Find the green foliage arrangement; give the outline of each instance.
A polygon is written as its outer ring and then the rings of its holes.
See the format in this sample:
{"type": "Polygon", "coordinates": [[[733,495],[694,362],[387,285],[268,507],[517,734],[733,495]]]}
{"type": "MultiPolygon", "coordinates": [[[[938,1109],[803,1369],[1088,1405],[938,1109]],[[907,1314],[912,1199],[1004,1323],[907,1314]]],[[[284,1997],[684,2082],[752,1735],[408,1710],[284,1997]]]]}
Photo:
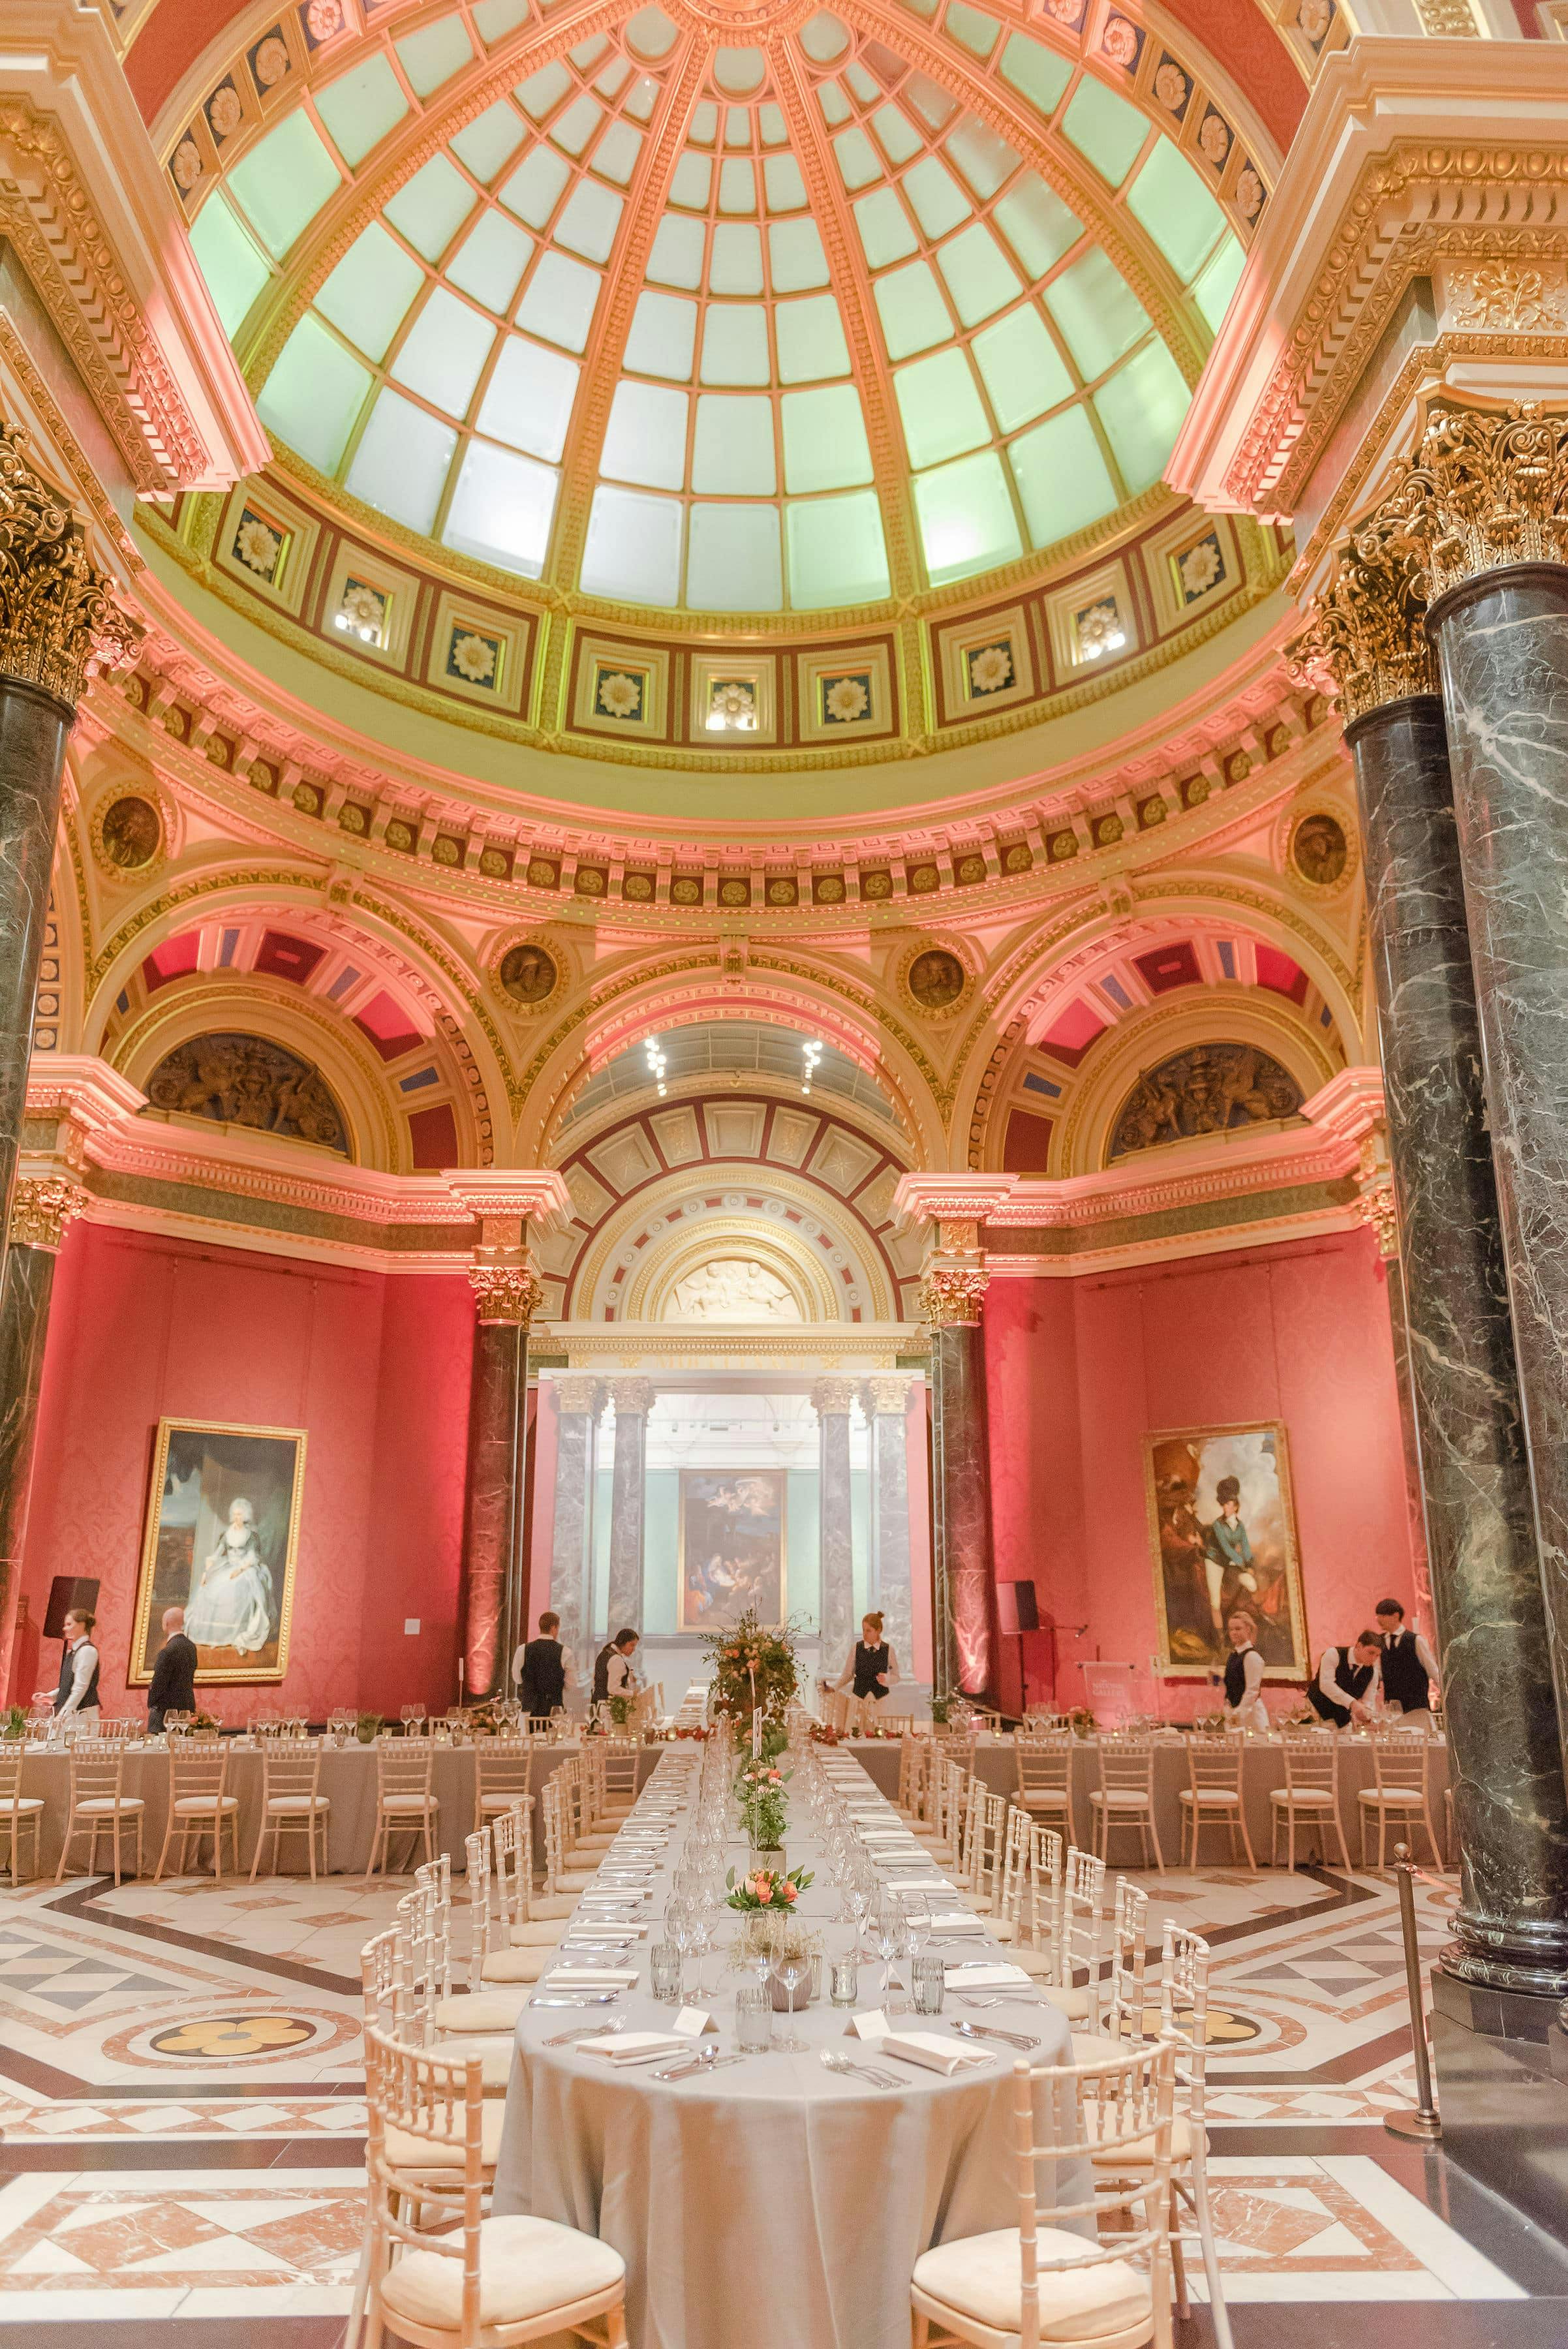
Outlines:
{"type": "Polygon", "coordinates": [[[770,1722],[779,1722],[799,1689],[795,1651],[790,1626],[764,1627],[754,1609],[748,1609],[731,1629],[706,1636],[706,1659],[714,1675],[711,1708],[748,1723],[753,1708],[760,1708],[770,1722]]]}

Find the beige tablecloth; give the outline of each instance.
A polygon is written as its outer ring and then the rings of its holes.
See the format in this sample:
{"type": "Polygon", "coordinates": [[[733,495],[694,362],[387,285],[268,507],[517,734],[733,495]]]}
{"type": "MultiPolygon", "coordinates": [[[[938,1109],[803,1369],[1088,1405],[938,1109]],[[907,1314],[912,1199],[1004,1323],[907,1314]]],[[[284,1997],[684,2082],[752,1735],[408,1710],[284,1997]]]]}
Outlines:
{"type": "MultiPolygon", "coordinates": [[[[810,2043],[806,2055],[760,2054],[703,2080],[659,2084],[644,2069],[612,2075],[597,2060],[543,2044],[575,2020],[560,2007],[524,2012],[495,2186],[497,2213],[534,2212],[599,2236],[623,2252],[628,2269],[628,2330],[636,2349],[735,2349],[748,2342],[776,2349],[909,2349],[909,2283],[915,2261],[930,2244],[1017,2223],[1016,2178],[1009,2150],[1012,2049],[1000,2046],[983,2073],[952,2080],[912,2069],[896,2092],[831,2075],[817,2061],[822,2046],[856,2051],[843,2015],[824,2002],[774,2024],[810,2043]]],[[[1035,2062],[1069,2061],[1067,2025],[1051,2010],[1022,2004],[976,2017],[1036,2036],[1035,2062]]],[[[625,2002],[630,2028],[668,2026],[672,2013],[647,1994],[646,1942],[639,1955],[642,1982],[625,2002]]],[[[833,1921],[837,1893],[821,1876],[802,1907],[839,1944],[850,1930],[833,1921]]],[[[733,2047],[732,1975],[707,2002],[733,2047]]],[[[649,1909],[657,1920],[681,1837],[676,1830],[649,1909]]],[[[791,1824],[789,1863],[818,1864],[808,1839],[791,1824]]],[[[862,1966],[862,2005],[876,2004],[879,1969],[862,1966]]],[[[954,1956],[978,1957],[985,1946],[970,1941],[954,1956]]],[[[707,1982],[721,1980],[719,1959],[709,1958],[707,1982]]]]}
{"type": "MultiPolygon", "coordinates": [[[[1272,1811],[1269,1792],[1285,1784],[1282,1749],[1277,1737],[1247,1736],[1243,1741],[1242,1794],[1252,1847],[1260,1867],[1270,1864],[1272,1811]]],[[[1156,1740],[1155,1821],[1164,1866],[1177,1868],[1182,1856],[1180,1790],[1189,1785],[1186,1750],[1179,1734],[1163,1734],[1156,1740]]],[[[1340,1737],[1339,1808],[1353,1867],[1360,1866],[1359,1790],[1374,1785],[1373,1749],[1366,1736],[1351,1732],[1340,1737]]],[[[1093,1849],[1095,1820],[1089,1795],[1100,1784],[1098,1741],[1085,1738],[1074,1745],[1074,1838],[1083,1849],[1093,1849]]],[[[992,1791],[1017,1795],[1017,1759],[1012,1738],[984,1735],[976,1741],[976,1775],[992,1791]]],[[[898,1740],[851,1740],[847,1749],[863,1764],[881,1791],[892,1796],[898,1782],[898,1740]]],[[[1432,1742],[1431,1810],[1439,1838],[1446,1835],[1444,1793],[1449,1782],[1446,1740],[1432,1742]]],[[[1114,1827],[1108,1854],[1113,1866],[1138,1868],[1143,1849],[1136,1828],[1114,1827]]],[[[1199,1855],[1200,1865],[1230,1864],[1230,1838],[1223,1824],[1204,1826],[1199,1855]]],[[[1297,1824],[1297,1860],[1317,1857],[1315,1834],[1297,1824]]],[[[1330,1865],[1339,1865],[1336,1847],[1324,1856],[1330,1865]]],[[[1376,1825],[1369,1857],[1376,1861],[1376,1825]]],[[[1390,1854],[1397,1838],[1391,1830],[1386,1847],[1390,1854]]],[[[1424,1836],[1418,1852],[1429,1857],[1424,1836]]],[[[1282,1864],[1285,1848],[1282,1826],[1280,1846],[1282,1864]]]]}
{"type": "MultiPolygon", "coordinates": [[[[323,1751],[319,1790],[330,1802],[327,1836],[328,1872],[359,1874],[369,1863],[378,1800],[375,1749],[358,1744],[323,1751]]],[[[461,1872],[464,1862],[464,1840],[475,1825],[475,1767],[473,1748],[436,1746],[431,1785],[440,1806],[435,1841],[461,1872]]],[[[40,1870],[52,1876],[58,1863],[69,1798],[67,1757],[63,1750],[30,1747],[25,1756],[22,1792],[45,1798],[40,1870]]],[[[144,1872],[156,1868],[167,1822],[169,1758],[161,1745],[131,1746],[125,1758],[124,1794],[143,1799],[144,1872]]],[[[235,1740],[229,1746],[228,1792],[239,1800],[239,1841],[242,1868],[249,1871],[261,1824],[262,1754],[257,1748],[235,1740]]],[[[543,1745],[532,1758],[535,1795],[574,1744],[543,1745]]],[[[423,1857],[422,1845],[415,1835],[394,1837],[391,1861],[400,1870],[423,1857]]],[[[289,1872],[305,1872],[306,1864],[302,1836],[284,1839],[282,1867],[289,1872]]],[[[72,1849],[72,1871],[85,1870],[88,1844],[83,1836],[72,1849]]],[[[663,1749],[650,1746],[639,1758],[643,1776],[663,1749]]],[[[537,1808],[535,1815],[535,1855],[543,1861],[542,1825],[537,1808]]],[[[106,1866],[110,1846],[100,1837],[99,1862],[106,1866]]],[[[128,1836],[123,1844],[129,1868],[133,1846],[128,1836]]],[[[204,1847],[203,1868],[210,1866],[210,1843],[204,1847]]],[[[180,1848],[177,1837],[171,1857],[171,1867],[180,1848]]]]}

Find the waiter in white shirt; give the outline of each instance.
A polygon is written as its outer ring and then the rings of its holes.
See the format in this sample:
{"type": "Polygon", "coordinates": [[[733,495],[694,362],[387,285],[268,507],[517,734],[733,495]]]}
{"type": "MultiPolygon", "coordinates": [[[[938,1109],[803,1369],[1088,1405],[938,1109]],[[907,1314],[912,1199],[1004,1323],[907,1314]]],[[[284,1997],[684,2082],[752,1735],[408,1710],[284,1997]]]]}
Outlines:
{"type": "Polygon", "coordinates": [[[1229,1618],[1228,1630],[1232,1647],[1223,1673],[1225,1695],[1224,1716],[1226,1729],[1268,1733],[1269,1716],[1262,1697],[1265,1661],[1253,1643],[1256,1626],[1252,1617],[1238,1610],[1229,1618]]]}
{"type": "Polygon", "coordinates": [[[1324,1650],[1316,1676],[1306,1691],[1309,1704],[1320,1719],[1342,1728],[1371,1719],[1376,1709],[1378,1693],[1377,1675],[1383,1651],[1381,1640],[1374,1631],[1363,1630],[1351,1648],[1334,1647],[1324,1650]]]}
{"type": "Polygon", "coordinates": [[[618,1696],[632,1697],[639,1692],[639,1681],[631,1661],[639,1643],[639,1633],[631,1628],[623,1628],[599,1652],[595,1663],[591,1702],[597,1704],[618,1696]]]}
{"type": "MultiPolygon", "coordinates": [[[[91,1637],[96,1619],[89,1611],[73,1610],[65,1617],[66,1648],[58,1687],[52,1699],[56,1721],[69,1719],[96,1727],[100,1718],[99,1677],[99,1653],[91,1637]]],[[[48,1692],[38,1692],[36,1701],[47,1701],[48,1692]]]]}
{"type": "Polygon", "coordinates": [[[1405,1610],[1399,1602],[1387,1599],[1376,1605],[1376,1619],[1382,1637],[1381,1692],[1384,1711],[1395,1716],[1429,1716],[1434,1686],[1440,1677],[1437,1660],[1422,1634],[1405,1625],[1405,1610]]]}

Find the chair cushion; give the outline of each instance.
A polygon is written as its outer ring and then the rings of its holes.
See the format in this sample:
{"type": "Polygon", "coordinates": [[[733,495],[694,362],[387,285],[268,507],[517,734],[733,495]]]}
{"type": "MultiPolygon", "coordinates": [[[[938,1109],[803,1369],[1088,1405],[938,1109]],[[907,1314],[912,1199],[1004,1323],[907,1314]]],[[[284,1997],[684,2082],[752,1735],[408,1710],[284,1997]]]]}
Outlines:
{"type": "Polygon", "coordinates": [[[576,1912],[577,1902],[576,1894],[568,1892],[535,1895],[530,1900],[532,1921],[569,1920],[576,1912]]]}
{"type": "Polygon", "coordinates": [[[524,1797],[522,1792],[486,1792],[480,1796],[481,1812],[493,1814],[502,1813],[518,1806],[523,1803],[524,1797]]]}
{"type": "Polygon", "coordinates": [[[1142,1789],[1094,1789],[1091,1794],[1091,1803],[1111,1808],[1125,1809],[1146,1809],[1150,1807],[1151,1796],[1142,1789]]]}
{"type": "Polygon", "coordinates": [[[112,1797],[90,1798],[79,1801],[74,1806],[79,1816],[104,1816],[116,1813],[131,1814],[142,1811],[145,1806],[141,1798],[121,1796],[118,1801],[112,1797]]]}
{"type": "MultiPolygon", "coordinates": [[[[1087,2021],[1091,2011],[1090,1995],[1087,1986],[1061,1986],[1042,1982],[1041,1988],[1044,1997],[1071,2022],[1087,2021]]],[[[1023,1953],[1019,1952],[1019,1961],[1023,1962],[1023,1953]]]]}
{"type": "Polygon", "coordinates": [[[1013,1941],[1008,1947],[1008,1961],[1019,1965],[1043,1987],[1052,1986],[1050,1979],[1054,1970],[1053,1959],[1047,1951],[1036,1948],[1026,1942],[1013,1941]]]}
{"type": "Polygon", "coordinates": [[[0,1827],[14,1811],[24,1816],[41,1812],[45,1806],[44,1798],[22,1796],[16,1798],[15,1802],[0,1802],[0,1827]]]}
{"type": "Polygon", "coordinates": [[[215,1810],[231,1813],[238,1810],[238,1799],[226,1795],[220,1797],[206,1795],[195,1795],[180,1798],[172,1805],[175,1816],[212,1816],[215,1810]]]}
{"type": "Polygon", "coordinates": [[[1334,1808],[1337,1798],[1331,1790],[1324,1788],[1298,1788],[1293,1795],[1286,1787],[1276,1787],[1270,1790],[1270,1802],[1283,1806],[1293,1802],[1294,1806],[1303,1808],[1334,1808]]]}
{"type": "MultiPolygon", "coordinates": [[[[486,2327],[519,2323],[615,2288],[624,2281],[624,2261],[610,2246],[567,2227],[528,2215],[483,2220],[480,2242],[480,2323],[486,2327]]],[[[462,2328],[462,2259],[431,2251],[407,2251],[390,2268],[381,2287],[381,2301],[389,2317],[456,2333],[462,2328]]],[[[436,2240],[460,2245],[462,2233],[455,2230],[436,2240]]]]}
{"type": "Polygon", "coordinates": [[[269,1814],[304,1814],[310,1810],[324,1811],[330,1809],[329,1798],[318,1794],[313,1796],[303,1794],[285,1794],[269,1797],[265,1806],[269,1814]]]}
{"type": "MultiPolygon", "coordinates": [[[[914,2266],[913,2282],[919,2292],[1000,2333],[1018,2334],[1022,2323],[1022,2270],[1018,2230],[1002,2230],[940,2245],[923,2254],[914,2266]]],[[[1069,2272],[1043,2272],[1039,2278],[1041,2341],[1068,2342],[1117,2334],[1149,2320],[1152,2311],[1149,2289],[1129,2262],[1117,2259],[1069,2272]]],[[[1081,2259],[1093,2248],[1084,2238],[1061,2229],[1041,2228],[1036,2240],[1039,2260],[1081,2259]]]]}
{"type": "Polygon", "coordinates": [[[410,1793],[389,1793],[380,1796],[380,1809],[389,1814],[419,1814],[439,1807],[434,1795],[414,1792],[410,1793]]]}
{"type": "Polygon", "coordinates": [[[1069,1789],[1063,1787],[1033,1787],[1012,1797],[1017,1806],[1026,1809],[1049,1808],[1066,1810],[1071,1808],[1072,1795],[1069,1789]]]}
{"type": "Polygon", "coordinates": [[[1241,1800],[1240,1794],[1236,1790],[1215,1787],[1204,1787],[1196,1794],[1190,1789],[1179,1789],[1179,1799],[1184,1806],[1197,1804],[1204,1807],[1214,1806],[1238,1806],[1241,1800]]]}
{"type": "Polygon", "coordinates": [[[527,1985],[448,1995],[435,2002],[434,2023],[437,2033],[513,2033],[527,1999],[527,1985]]]}
{"type": "Polygon", "coordinates": [[[553,1948],[522,1946],[497,1951],[483,1959],[481,1969],[482,1980],[487,1983],[524,1983],[537,1981],[554,1957],[553,1948]]]}
{"type": "MultiPolygon", "coordinates": [[[[394,2167],[424,2169],[462,2168],[464,2154],[462,2139],[431,2141],[421,2136],[389,2127],[385,2137],[387,2158],[394,2167]]],[[[482,2155],[486,2168],[493,2169],[498,2158],[504,2119],[504,2102],[492,2099],[482,2109],[482,2155]]],[[[457,2117],[462,2127],[461,2106],[457,2117]]]]}
{"type": "Polygon", "coordinates": [[[609,1831],[595,1831],[581,1836],[575,1840],[572,1846],[573,1852],[607,1850],[617,1839],[615,1834],[609,1831]]]}
{"type": "MultiPolygon", "coordinates": [[[[1097,2169],[1115,2172],[1137,2169],[1148,2164],[1153,2158],[1154,2140],[1151,2135],[1091,2156],[1092,2166],[1097,2169]]],[[[1191,2158],[1191,2131],[1188,2119],[1179,2115],[1172,2117],[1171,2151],[1175,2162],[1184,2163],[1191,2158]]],[[[1088,2115],[1091,2127],[1096,2127],[1098,2116],[1106,2107],[1091,2106],[1088,2115]]],[[[1106,2052],[1115,2044],[1106,2040],[1106,2052]]]]}
{"type": "Polygon", "coordinates": [[[1420,1789],[1386,1789],[1366,1788],[1359,1791],[1357,1796],[1358,1804],[1371,1807],[1417,1809],[1423,1808],[1424,1798],[1420,1789]]]}
{"type": "Polygon", "coordinates": [[[567,1868],[557,1873],[555,1878],[556,1885],[563,1890],[579,1892],[595,1882],[597,1871],[583,1871],[567,1868]]]}
{"type": "Polygon", "coordinates": [[[514,1947],[553,1947],[565,1938],[566,1918],[532,1918],[510,1928],[509,1940],[514,1947]]]}
{"type": "Polygon", "coordinates": [[[508,2089],[515,2050],[511,2034],[499,2033],[465,2038],[444,2036],[437,2051],[442,2060],[462,2060],[473,2055],[481,2061],[483,2093],[487,2096],[503,2096],[508,2089]]]}

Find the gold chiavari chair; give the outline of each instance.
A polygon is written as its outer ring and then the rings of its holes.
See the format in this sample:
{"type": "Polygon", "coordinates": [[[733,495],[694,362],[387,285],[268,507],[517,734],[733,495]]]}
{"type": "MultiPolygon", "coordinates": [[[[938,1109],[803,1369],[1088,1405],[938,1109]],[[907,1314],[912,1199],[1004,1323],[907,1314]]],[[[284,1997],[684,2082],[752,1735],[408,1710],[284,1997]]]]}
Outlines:
{"type": "Polygon", "coordinates": [[[1160,2042],[1064,2066],[1033,2066],[1022,2058],[1013,2064],[1012,2139],[1018,2185],[1020,2226],[938,2245],[916,2261],[911,2285],[913,2349],[1041,2349],[1042,2343],[1073,2342],[1076,2349],[1170,2349],[1169,2209],[1175,2049],[1160,2042]],[[1065,2202],[1041,2192],[1039,2164],[1050,2161],[1070,2178],[1076,2162],[1136,2144],[1149,2150],[1133,2179],[1108,2193],[1065,2202]],[[1097,2224],[1108,2217],[1120,2222],[1107,2240],[1076,2231],[1085,2220],[1097,2224]]]}
{"type": "Polygon", "coordinates": [[[475,1794],[473,1826],[477,1829],[518,1800],[531,1797],[534,1744],[528,1736],[478,1738],[473,1744],[475,1794]]]}
{"type": "Polygon", "coordinates": [[[1057,1936],[1058,1964],[1054,1975],[1041,1984],[1044,1997],[1075,2025],[1083,2024],[1091,2033],[1099,2030],[1102,1993],[1101,1972],[1101,1918],[1106,1865],[1099,1857],[1069,1847],[1065,1853],[1057,1936]],[[1076,1978],[1081,1971],[1085,1978],[1081,1983],[1076,1978]]]}
{"type": "Polygon", "coordinates": [[[263,1774],[261,1813],[250,1878],[254,1882],[270,1837],[272,1874],[278,1873],[284,1836],[305,1837],[310,1879],[327,1873],[327,1834],[331,1800],[319,1791],[321,1748],[319,1739],[287,1739],[270,1733],[262,1744],[263,1774]]]}
{"type": "Polygon", "coordinates": [[[1286,1868],[1294,1869],[1298,1823],[1316,1834],[1322,1862],[1327,1862],[1329,1831],[1337,1838],[1345,1871],[1350,1873],[1351,1864],[1339,1809],[1339,1740],[1337,1732],[1286,1728],[1281,1730],[1281,1745],[1286,1785],[1270,1790],[1272,1824],[1271,1863],[1277,1865],[1280,1826],[1282,1819],[1287,1830],[1286,1868]]]}
{"type": "Polygon", "coordinates": [[[1413,1857],[1416,1826],[1424,1826],[1438,1870],[1446,1866],[1432,1815],[1431,1756],[1435,1748],[1425,1728],[1411,1729],[1379,1726],[1373,1733],[1371,1749],[1375,1777],[1373,1786],[1357,1792],[1362,1867],[1367,1868],[1368,1826],[1376,1816],[1377,1833],[1376,1871],[1384,1871],[1386,1833],[1391,1821],[1398,1836],[1409,1841],[1413,1857]]]}
{"type": "Polygon", "coordinates": [[[1114,1828],[1137,1827],[1145,1865],[1152,1844],[1155,1867],[1164,1868],[1154,1809],[1155,1750],[1152,1739],[1145,1733],[1102,1733],[1099,1740],[1100,1786],[1091,1792],[1090,1802],[1096,1823],[1097,1850],[1108,1863],[1109,1837],[1114,1828]]]}
{"type": "Polygon", "coordinates": [[[381,1736],[377,1739],[378,1804],[376,1822],[367,1876],[390,1871],[390,1857],[393,1837],[404,1834],[420,1838],[426,1861],[435,1857],[435,1831],[440,1806],[432,1790],[434,1741],[431,1738],[381,1736]]]}
{"type": "Polygon", "coordinates": [[[123,1744],[90,1738],[73,1742],[68,1752],[69,1806],[56,1881],[63,1880],[73,1841],[83,1834],[88,1837],[88,1874],[96,1873],[99,1837],[107,1833],[112,1839],[114,1883],[119,1887],[123,1874],[122,1837],[133,1826],[135,1833],[135,1876],[142,1874],[144,1800],[124,1793],[124,1776],[127,1756],[123,1744]]]}
{"type": "Polygon", "coordinates": [[[1073,2033],[1075,2059],[1090,2056],[1096,2047],[1146,2038],[1145,1987],[1147,1971],[1147,1895],[1126,1878],[1117,1877],[1114,1891],[1110,1958],[1106,1977],[1099,1986],[1098,2013],[1086,2032],[1073,2033]]]}
{"type": "Polygon", "coordinates": [[[1013,1742],[1018,1786],[1015,1801],[1031,1816],[1060,1828],[1069,1842],[1074,1834],[1073,1768],[1076,1742],[1070,1732],[1020,1734],[1013,1742]]]}
{"type": "Polygon", "coordinates": [[[1184,1739],[1190,1784],[1178,1795],[1181,1810],[1182,1865],[1198,1868],[1199,1837],[1204,1825],[1227,1826],[1231,1861],[1236,1860],[1238,1832],[1251,1872],[1258,1868],[1245,1813],[1242,1781],[1245,1739],[1231,1733],[1187,1733],[1184,1739]],[[1186,1855],[1190,1835],[1190,1858],[1186,1855]]]}
{"type": "Polygon", "coordinates": [[[227,1834],[233,1874],[239,1876],[241,1866],[238,1844],[238,1799],[227,1792],[229,1748],[215,1738],[192,1739],[179,1738],[171,1742],[167,1754],[168,1803],[165,1834],[155,1872],[155,1880],[161,1880],[177,1832],[181,1840],[176,1873],[188,1873],[192,1840],[198,1865],[203,1838],[212,1837],[214,1881],[223,1880],[223,1840],[227,1834]]]}
{"type": "Polygon", "coordinates": [[[31,1835],[32,1860],[29,1877],[37,1873],[40,1861],[40,1826],[45,1806],[43,1798],[22,1793],[24,1757],[22,1740],[0,1742],[0,1837],[5,1837],[12,1887],[16,1888],[22,1879],[20,1867],[24,1839],[31,1835]]]}
{"type": "Polygon", "coordinates": [[[484,2216],[486,2106],[476,2061],[459,2065],[372,2031],[365,2033],[369,2117],[368,2317],[370,2341],[379,2344],[388,2326],[414,2349],[504,2349],[566,2332],[607,2349],[626,2349],[624,2262],[611,2246],[544,2218],[484,2216]],[[421,2177],[416,2225],[403,2213],[410,2169],[393,2158],[404,2145],[417,2151],[421,2177]]]}

